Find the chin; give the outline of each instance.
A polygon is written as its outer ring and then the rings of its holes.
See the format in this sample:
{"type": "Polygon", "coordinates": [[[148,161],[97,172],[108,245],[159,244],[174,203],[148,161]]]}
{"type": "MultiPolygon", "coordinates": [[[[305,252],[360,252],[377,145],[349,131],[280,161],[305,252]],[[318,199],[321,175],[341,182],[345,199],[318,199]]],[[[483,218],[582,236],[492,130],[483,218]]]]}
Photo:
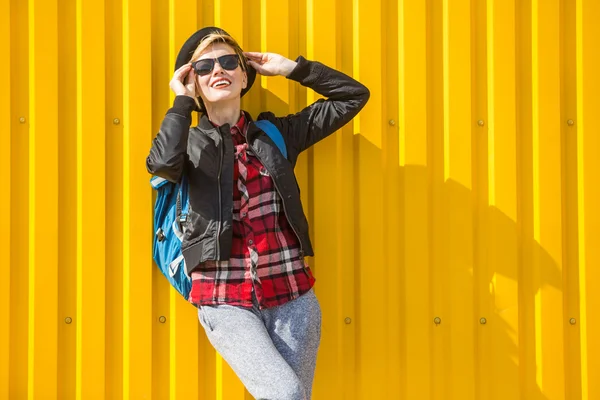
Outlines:
{"type": "Polygon", "coordinates": [[[209,102],[214,104],[223,102],[227,102],[237,99],[235,98],[239,99],[241,91],[238,93],[231,92],[223,93],[219,93],[219,94],[208,99],[209,102]]]}

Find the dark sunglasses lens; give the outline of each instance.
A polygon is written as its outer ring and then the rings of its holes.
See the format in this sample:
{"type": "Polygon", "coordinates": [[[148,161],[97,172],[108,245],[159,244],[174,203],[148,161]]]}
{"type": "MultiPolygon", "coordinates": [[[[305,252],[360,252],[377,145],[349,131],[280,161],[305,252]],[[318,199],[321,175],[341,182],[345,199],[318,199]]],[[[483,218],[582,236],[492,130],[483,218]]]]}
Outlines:
{"type": "Polygon", "coordinates": [[[213,69],[214,65],[214,60],[212,59],[204,59],[196,62],[194,68],[196,73],[201,76],[209,74],[213,69]]]}
{"type": "Polygon", "coordinates": [[[219,63],[223,69],[228,70],[235,70],[238,66],[238,56],[236,55],[226,55],[219,58],[218,59],[219,63]]]}

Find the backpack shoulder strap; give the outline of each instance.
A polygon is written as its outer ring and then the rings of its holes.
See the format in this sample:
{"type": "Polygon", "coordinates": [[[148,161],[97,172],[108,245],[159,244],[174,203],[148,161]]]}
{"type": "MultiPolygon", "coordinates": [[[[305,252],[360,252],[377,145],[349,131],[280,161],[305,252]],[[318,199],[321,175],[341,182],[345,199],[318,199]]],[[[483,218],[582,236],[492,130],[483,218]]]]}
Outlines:
{"type": "Polygon", "coordinates": [[[171,182],[165,179],[158,176],[152,176],[152,179],[151,177],[150,182],[153,188],[157,190],[158,189],[163,186],[171,182]]]}
{"type": "Polygon", "coordinates": [[[283,137],[277,127],[271,122],[267,120],[261,120],[254,122],[261,130],[267,134],[276,145],[287,160],[287,149],[283,137]]]}

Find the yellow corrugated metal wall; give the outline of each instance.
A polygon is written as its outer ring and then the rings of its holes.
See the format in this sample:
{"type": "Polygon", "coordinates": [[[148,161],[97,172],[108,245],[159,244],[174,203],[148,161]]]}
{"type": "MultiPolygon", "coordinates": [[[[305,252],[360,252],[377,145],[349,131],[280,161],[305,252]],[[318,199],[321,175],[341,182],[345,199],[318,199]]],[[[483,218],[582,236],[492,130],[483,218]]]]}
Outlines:
{"type": "MultiPolygon", "coordinates": [[[[0,167],[3,192],[0,198],[0,399],[251,399],[230,369],[210,347],[191,307],[173,292],[151,263],[152,195],[144,163],[151,141],[172,99],[168,84],[178,47],[196,28],[217,23],[235,36],[247,50],[277,52],[294,59],[299,53],[349,73],[371,88],[371,100],[356,120],[306,153],[296,167],[317,255],[311,261],[325,318],[314,389],[314,399],[520,399],[525,400],[600,399],[600,141],[600,1],[589,0],[0,0],[0,167]]],[[[242,102],[253,115],[266,108],[280,114],[296,111],[317,98],[314,93],[280,77],[262,78],[242,102]]]]}

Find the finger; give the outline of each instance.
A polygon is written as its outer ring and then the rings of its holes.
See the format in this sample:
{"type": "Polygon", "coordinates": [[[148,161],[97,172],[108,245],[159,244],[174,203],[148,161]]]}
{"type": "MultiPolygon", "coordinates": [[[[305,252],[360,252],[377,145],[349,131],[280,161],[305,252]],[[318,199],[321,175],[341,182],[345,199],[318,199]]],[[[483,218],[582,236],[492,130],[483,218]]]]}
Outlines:
{"type": "Polygon", "coordinates": [[[261,65],[254,61],[250,60],[249,59],[248,64],[258,72],[260,73],[261,67],[261,65]]]}
{"type": "Polygon", "coordinates": [[[174,72],[177,73],[178,73],[188,69],[191,67],[191,63],[187,63],[183,65],[174,72]]]}
{"type": "Polygon", "coordinates": [[[185,64],[181,67],[175,71],[174,76],[178,77],[178,79],[181,79],[184,75],[184,74],[188,73],[188,72],[191,67],[191,63],[187,63],[189,64],[185,64]]]}
{"type": "Polygon", "coordinates": [[[186,84],[188,80],[188,76],[190,72],[188,71],[184,71],[184,72],[175,77],[175,80],[182,82],[184,84],[186,84]]]}
{"type": "Polygon", "coordinates": [[[246,52],[248,53],[244,53],[246,57],[257,61],[261,61],[263,58],[263,53],[257,52],[246,52]]]}
{"type": "Polygon", "coordinates": [[[195,74],[193,69],[190,69],[190,70],[187,75],[186,80],[187,84],[192,84],[194,82],[195,78],[195,74]]]}

